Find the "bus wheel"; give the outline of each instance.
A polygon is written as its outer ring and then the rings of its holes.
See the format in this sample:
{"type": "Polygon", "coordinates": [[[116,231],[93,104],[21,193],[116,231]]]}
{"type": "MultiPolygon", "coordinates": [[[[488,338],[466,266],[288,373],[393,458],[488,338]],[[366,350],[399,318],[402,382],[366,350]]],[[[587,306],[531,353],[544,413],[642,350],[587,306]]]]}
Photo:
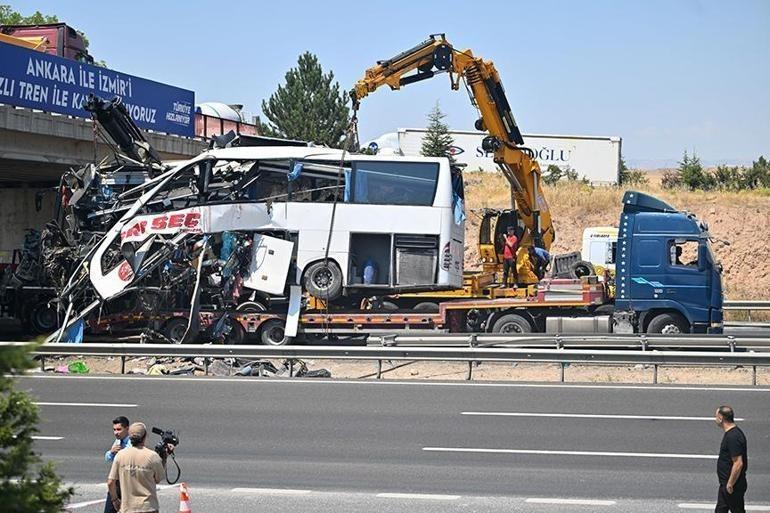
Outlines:
{"type": "Polygon", "coordinates": [[[646,332],[649,334],[657,334],[676,335],[685,333],[689,333],[689,324],[687,320],[679,314],[675,313],[662,313],[653,318],[648,325],[646,332]]]}
{"type": "Polygon", "coordinates": [[[260,337],[261,341],[264,345],[275,346],[280,346],[289,345],[293,339],[292,337],[287,337],[285,334],[285,325],[283,320],[277,319],[269,319],[263,323],[260,329],[260,337]]]}
{"type": "Polygon", "coordinates": [[[429,313],[439,313],[439,306],[437,303],[429,302],[421,302],[414,306],[413,309],[415,311],[429,313]]]}
{"type": "Polygon", "coordinates": [[[188,319],[180,317],[175,317],[166,322],[166,323],[161,331],[164,336],[174,344],[180,344],[186,342],[185,338],[185,334],[187,330],[188,323],[188,319]]]}
{"type": "Polygon", "coordinates": [[[250,313],[267,312],[267,307],[260,302],[256,301],[248,301],[238,305],[236,308],[237,311],[243,313],[250,313]]]}
{"type": "Polygon", "coordinates": [[[310,265],[305,272],[304,284],[306,292],[319,299],[330,301],[341,297],[343,287],[342,280],[342,274],[337,264],[331,261],[321,261],[310,265]]]}
{"type": "Polygon", "coordinates": [[[532,327],[529,321],[525,318],[517,314],[505,314],[496,320],[492,330],[494,333],[519,334],[531,333],[532,327]]]}

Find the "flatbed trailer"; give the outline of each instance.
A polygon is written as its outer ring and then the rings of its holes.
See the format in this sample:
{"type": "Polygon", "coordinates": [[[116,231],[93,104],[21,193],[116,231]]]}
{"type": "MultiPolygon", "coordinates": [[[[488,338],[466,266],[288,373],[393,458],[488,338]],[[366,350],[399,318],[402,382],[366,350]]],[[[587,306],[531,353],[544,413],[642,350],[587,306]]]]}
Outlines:
{"type": "MultiPolygon", "coordinates": [[[[593,316],[595,310],[606,304],[607,298],[604,285],[592,277],[579,280],[543,280],[532,296],[492,298],[475,298],[439,302],[437,312],[417,311],[410,309],[395,310],[373,309],[339,310],[315,309],[301,312],[298,322],[298,337],[312,341],[326,335],[362,336],[370,334],[419,331],[430,331],[446,333],[498,332],[503,333],[523,333],[538,331],[545,327],[544,319],[549,316],[593,316]]],[[[89,326],[92,333],[119,333],[134,329],[152,329],[174,342],[214,339],[235,343],[256,339],[267,345],[281,345],[291,343],[293,339],[284,335],[288,315],[283,311],[248,312],[220,310],[198,312],[197,327],[198,337],[185,336],[189,322],[189,312],[179,311],[139,312],[107,315],[92,319],[89,326]]]]}

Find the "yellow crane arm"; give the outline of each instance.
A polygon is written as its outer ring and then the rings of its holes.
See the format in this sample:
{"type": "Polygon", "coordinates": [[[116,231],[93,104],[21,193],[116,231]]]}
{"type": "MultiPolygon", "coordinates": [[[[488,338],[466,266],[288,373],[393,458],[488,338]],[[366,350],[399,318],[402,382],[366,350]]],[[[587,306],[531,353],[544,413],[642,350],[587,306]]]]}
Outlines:
{"type": "Polygon", "coordinates": [[[451,88],[457,91],[461,78],[465,81],[470,91],[472,103],[479,109],[480,118],[476,123],[476,129],[489,132],[482,145],[485,152],[494,153],[494,160],[510,184],[512,200],[521,220],[528,229],[522,240],[523,247],[536,244],[549,250],[555,235],[549,208],[541,188],[541,171],[530,150],[523,147],[524,141],[514,118],[498,73],[492,62],[475,57],[470,50],[457,51],[446,39],[443,34],[436,34],[413,48],[384,61],[380,61],[365,72],[364,78],[358,81],[351,92],[355,113],[362,99],[383,85],[387,85],[393,90],[398,90],[402,86],[430,78],[442,72],[449,72],[451,88]]]}

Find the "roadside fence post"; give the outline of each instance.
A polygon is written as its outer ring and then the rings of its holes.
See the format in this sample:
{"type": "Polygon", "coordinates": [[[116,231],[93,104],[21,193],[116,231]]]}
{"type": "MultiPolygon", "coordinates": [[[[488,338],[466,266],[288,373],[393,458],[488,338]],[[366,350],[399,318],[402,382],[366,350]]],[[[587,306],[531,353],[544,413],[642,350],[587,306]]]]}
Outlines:
{"type": "Polygon", "coordinates": [[[382,360],[377,360],[377,368],[376,379],[381,379],[382,375],[382,360]]]}
{"type": "Polygon", "coordinates": [[[121,355],[121,374],[125,374],[126,355],[121,355]]]}
{"type": "Polygon", "coordinates": [[[658,364],[654,364],[653,367],[653,384],[658,384],[658,364]]]}

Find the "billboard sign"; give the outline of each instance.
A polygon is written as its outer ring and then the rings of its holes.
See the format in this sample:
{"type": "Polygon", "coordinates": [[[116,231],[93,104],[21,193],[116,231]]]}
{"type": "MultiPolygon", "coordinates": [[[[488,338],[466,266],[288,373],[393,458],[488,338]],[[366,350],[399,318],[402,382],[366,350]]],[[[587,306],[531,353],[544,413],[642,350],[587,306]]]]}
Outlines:
{"type": "Polygon", "coordinates": [[[108,100],[119,95],[135,123],[141,128],[189,137],[194,137],[194,92],[111,70],[5,43],[0,43],[0,103],[90,119],[90,114],[82,107],[91,93],[108,100]]]}

